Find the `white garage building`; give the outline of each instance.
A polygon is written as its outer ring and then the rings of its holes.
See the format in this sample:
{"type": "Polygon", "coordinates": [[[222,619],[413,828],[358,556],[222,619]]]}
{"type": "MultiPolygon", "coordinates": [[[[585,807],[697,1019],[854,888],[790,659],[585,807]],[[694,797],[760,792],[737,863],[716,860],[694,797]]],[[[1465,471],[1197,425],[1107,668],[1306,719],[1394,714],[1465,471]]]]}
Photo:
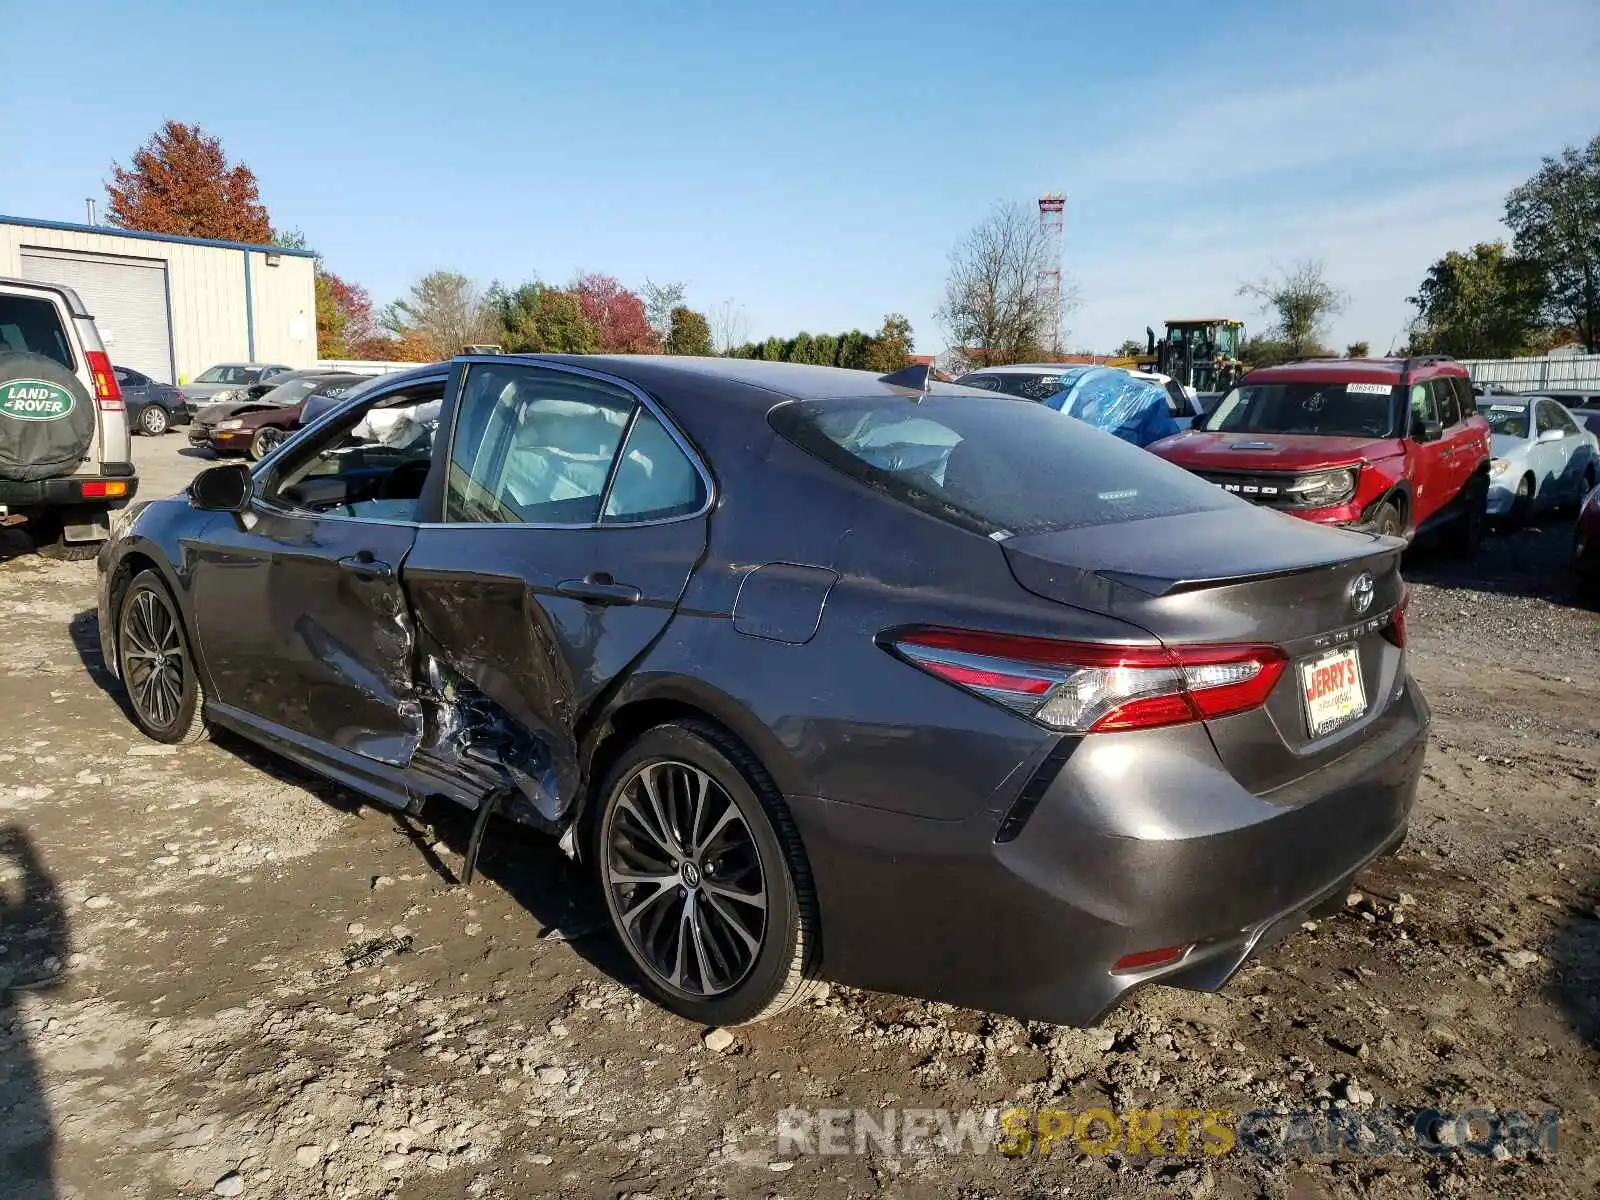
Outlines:
{"type": "Polygon", "coordinates": [[[307,368],[317,362],[313,256],[312,252],[121,230],[112,228],[0,216],[0,275],[63,283],[76,290],[93,316],[113,362],[170,383],[191,379],[213,363],[257,361],[307,368]]]}

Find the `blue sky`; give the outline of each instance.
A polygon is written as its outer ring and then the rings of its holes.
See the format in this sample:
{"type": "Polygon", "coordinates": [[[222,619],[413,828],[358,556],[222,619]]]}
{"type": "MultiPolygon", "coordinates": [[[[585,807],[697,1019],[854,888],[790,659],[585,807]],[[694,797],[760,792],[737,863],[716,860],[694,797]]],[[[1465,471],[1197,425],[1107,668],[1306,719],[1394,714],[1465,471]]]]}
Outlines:
{"type": "Polygon", "coordinates": [[[286,0],[264,6],[76,0],[65,36],[58,6],[13,5],[0,44],[7,140],[0,212],[81,221],[84,202],[165,118],[199,123],[254,169],[275,224],[303,230],[331,267],[387,302],[428,269],[452,267],[480,281],[565,280],[579,269],[608,271],[625,281],[683,279],[696,306],[740,305],[751,337],[876,326],[887,310],[906,312],[925,351],[945,346],[935,321],[950,247],[996,201],[1068,193],[1064,267],[1082,300],[1067,322],[1074,347],[1105,349],[1165,318],[1219,310],[1264,325],[1237,285],[1304,256],[1320,257],[1351,300],[1331,332],[1385,349],[1410,315],[1404,299],[1443,251],[1498,236],[1504,195],[1548,154],[1600,132],[1600,4],[1593,0],[1458,0],[1454,3],[1241,3],[832,3],[760,6],[704,3],[356,4],[286,0]]]}

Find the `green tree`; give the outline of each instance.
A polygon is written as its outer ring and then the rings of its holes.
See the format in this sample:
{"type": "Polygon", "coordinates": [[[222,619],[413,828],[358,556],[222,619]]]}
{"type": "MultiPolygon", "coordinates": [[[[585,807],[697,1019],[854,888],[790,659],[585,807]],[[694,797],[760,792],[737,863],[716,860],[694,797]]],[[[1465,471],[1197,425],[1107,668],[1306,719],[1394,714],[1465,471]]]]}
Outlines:
{"type": "Polygon", "coordinates": [[[1127,339],[1114,350],[1112,357],[1135,357],[1144,356],[1148,349],[1147,340],[1127,339]]]}
{"type": "Polygon", "coordinates": [[[869,358],[869,369],[884,373],[891,373],[904,368],[909,364],[914,345],[912,330],[909,320],[903,314],[891,313],[886,315],[882,326],[874,339],[869,358]]]}
{"type": "Polygon", "coordinates": [[[1547,158],[1532,178],[1512,191],[1506,201],[1506,225],[1512,230],[1517,255],[1540,265],[1544,276],[1543,310],[1552,325],[1572,325],[1589,353],[1600,353],[1600,136],[1596,136],[1585,148],[1566,147],[1558,158],[1547,158]]]}
{"type": "Polygon", "coordinates": [[[1250,367],[1264,367],[1282,364],[1300,356],[1292,353],[1287,343],[1279,338],[1263,335],[1257,335],[1246,339],[1241,348],[1240,355],[1241,361],[1250,367]]]}
{"type": "Polygon", "coordinates": [[[837,359],[838,365],[845,368],[865,370],[871,367],[871,338],[856,328],[841,336],[837,359]]]}
{"type": "Polygon", "coordinates": [[[1545,271],[1540,264],[1513,255],[1503,241],[1476,244],[1468,254],[1452,250],[1431,266],[1410,303],[1418,310],[1410,331],[1411,352],[1442,354],[1460,358],[1512,357],[1532,351],[1543,297],[1545,271]]]}
{"type": "Polygon", "coordinates": [[[767,361],[785,361],[785,340],[775,337],[770,337],[761,344],[761,352],[759,357],[767,361]]]}
{"type": "Polygon", "coordinates": [[[671,309],[668,324],[668,331],[664,340],[664,351],[670,355],[685,355],[708,356],[713,353],[710,326],[706,316],[681,304],[671,309]]]}
{"type": "Polygon", "coordinates": [[[816,336],[813,343],[813,350],[812,361],[819,365],[830,366],[836,365],[840,347],[840,338],[834,335],[822,334],[816,336]]]}
{"type": "Polygon", "coordinates": [[[811,334],[801,331],[786,348],[786,360],[795,363],[813,363],[814,340],[811,334]]]}
{"type": "Polygon", "coordinates": [[[1320,354],[1327,321],[1343,309],[1346,301],[1345,294],[1327,280],[1324,264],[1319,260],[1300,260],[1289,269],[1280,269],[1278,278],[1264,278],[1239,285],[1238,295],[1257,299],[1262,304],[1262,310],[1277,317],[1270,334],[1285,344],[1290,358],[1301,358],[1320,354]]]}
{"type": "Polygon", "coordinates": [[[1346,358],[1365,358],[1370,356],[1370,346],[1368,342],[1364,341],[1357,341],[1348,344],[1346,348],[1346,358]]]}

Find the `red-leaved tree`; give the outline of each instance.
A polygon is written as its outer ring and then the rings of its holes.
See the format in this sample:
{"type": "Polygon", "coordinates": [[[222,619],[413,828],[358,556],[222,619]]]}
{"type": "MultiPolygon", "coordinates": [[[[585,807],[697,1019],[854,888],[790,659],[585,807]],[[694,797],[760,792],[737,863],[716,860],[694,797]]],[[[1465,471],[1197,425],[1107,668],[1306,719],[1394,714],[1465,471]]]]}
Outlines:
{"type": "Polygon", "coordinates": [[[644,303],[638,295],[622,286],[615,277],[594,273],[585,273],[578,276],[570,289],[578,296],[583,315],[599,334],[599,348],[602,353],[658,353],[662,347],[648,320],[644,303]]]}
{"type": "Polygon", "coordinates": [[[108,192],[107,216],[112,224],[131,230],[259,244],[271,243],[274,232],[266,209],[259,199],[256,177],[245,164],[229,165],[219,139],[206,135],[200,127],[169,121],[135,152],[129,169],[113,163],[108,192]]]}

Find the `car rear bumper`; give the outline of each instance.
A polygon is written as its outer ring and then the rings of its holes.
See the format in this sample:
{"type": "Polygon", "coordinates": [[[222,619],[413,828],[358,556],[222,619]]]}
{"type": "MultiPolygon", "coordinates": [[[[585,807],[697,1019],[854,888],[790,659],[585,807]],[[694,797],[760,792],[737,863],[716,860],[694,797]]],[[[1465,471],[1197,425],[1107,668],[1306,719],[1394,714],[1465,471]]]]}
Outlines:
{"type": "Polygon", "coordinates": [[[0,508],[15,511],[76,505],[93,505],[113,509],[121,507],[135,496],[138,484],[137,476],[130,475],[72,475],[34,481],[0,481],[0,508]],[[105,494],[122,489],[119,494],[105,494]]]}
{"type": "Polygon", "coordinates": [[[1202,725],[1080,739],[1041,792],[1037,806],[1012,841],[994,841],[1005,814],[994,810],[957,822],[932,821],[814,798],[792,797],[789,803],[808,850],[822,913],[824,971],[842,982],[1066,1024],[1091,1024],[1138,987],[1155,981],[1197,990],[1218,989],[1252,955],[1293,931],[1309,911],[1339,892],[1362,867],[1403,840],[1421,768],[1430,713],[1418,689],[1408,677],[1382,716],[1350,752],[1312,774],[1258,798],[1227,774],[1202,725]],[[1113,974],[1112,965],[1127,954],[1173,946],[1190,946],[1180,961],[1137,973],[1113,974]]]}

